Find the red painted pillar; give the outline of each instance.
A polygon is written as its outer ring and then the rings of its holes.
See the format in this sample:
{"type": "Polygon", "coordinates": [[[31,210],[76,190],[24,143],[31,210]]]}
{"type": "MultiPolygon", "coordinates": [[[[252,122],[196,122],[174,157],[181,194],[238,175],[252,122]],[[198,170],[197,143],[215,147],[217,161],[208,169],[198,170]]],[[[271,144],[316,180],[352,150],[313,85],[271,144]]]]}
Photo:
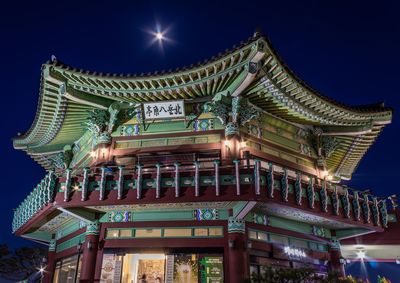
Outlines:
{"type": "Polygon", "coordinates": [[[249,277],[248,257],[247,252],[247,244],[245,232],[245,224],[244,220],[233,218],[235,217],[230,217],[228,221],[228,267],[230,269],[226,272],[229,276],[229,283],[241,283],[245,279],[249,277]]]}
{"type": "Polygon", "coordinates": [[[55,239],[51,239],[49,243],[49,248],[47,258],[47,264],[45,270],[43,274],[43,278],[42,282],[45,283],[51,283],[52,281],[55,267],[56,247],[56,241],[55,239]]]}
{"type": "Polygon", "coordinates": [[[345,276],[344,259],[341,253],[340,244],[338,240],[332,240],[329,246],[330,262],[330,270],[333,272],[338,272],[340,276],[344,277],[345,276]]]}
{"type": "Polygon", "coordinates": [[[80,282],[86,282],[84,283],[94,282],[95,269],[97,256],[98,247],[99,239],[99,223],[100,222],[96,221],[88,224],[86,231],[85,241],[83,245],[82,262],[81,270],[80,275],[80,282]]]}

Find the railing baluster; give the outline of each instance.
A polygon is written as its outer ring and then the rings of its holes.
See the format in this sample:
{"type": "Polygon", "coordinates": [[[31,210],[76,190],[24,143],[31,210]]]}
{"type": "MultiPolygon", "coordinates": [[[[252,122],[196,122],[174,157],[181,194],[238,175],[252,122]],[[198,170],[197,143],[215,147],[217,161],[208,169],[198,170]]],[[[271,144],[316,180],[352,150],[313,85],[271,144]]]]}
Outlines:
{"type": "Polygon", "coordinates": [[[216,196],[219,196],[220,194],[220,172],[219,168],[220,162],[219,160],[214,160],[214,164],[215,176],[215,190],[216,196]]]}
{"type": "Polygon", "coordinates": [[[240,182],[240,170],[239,168],[240,160],[234,160],[233,163],[234,161],[235,169],[235,175],[236,191],[236,195],[238,195],[238,197],[241,193],[240,182]]]}
{"type": "Polygon", "coordinates": [[[156,197],[157,199],[160,198],[161,184],[161,165],[162,164],[158,163],[156,165],[156,197]]]}
{"type": "Polygon", "coordinates": [[[195,189],[195,196],[198,197],[200,193],[200,189],[199,191],[200,185],[200,181],[199,166],[199,164],[200,166],[199,161],[195,161],[194,163],[195,169],[195,177],[194,181],[195,189]]]}

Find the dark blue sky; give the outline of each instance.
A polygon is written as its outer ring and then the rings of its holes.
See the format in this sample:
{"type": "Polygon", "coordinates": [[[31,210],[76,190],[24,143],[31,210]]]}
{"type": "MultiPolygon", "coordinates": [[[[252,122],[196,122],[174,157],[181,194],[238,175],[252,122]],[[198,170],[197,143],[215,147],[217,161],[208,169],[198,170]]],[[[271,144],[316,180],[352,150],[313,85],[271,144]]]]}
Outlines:
{"type": "MultiPolygon", "coordinates": [[[[399,4],[394,1],[328,1],[243,1],[239,3],[215,1],[152,1],[50,1],[8,1],[0,7],[0,57],[1,61],[0,75],[2,103],[1,116],[1,173],[2,187],[0,228],[0,243],[6,242],[13,246],[29,243],[11,235],[12,208],[16,207],[44,175],[44,170],[21,151],[13,150],[11,139],[19,132],[25,132],[33,121],[37,105],[41,65],[53,54],[63,62],[76,67],[106,73],[138,73],[180,67],[209,58],[251,36],[258,26],[270,39],[276,50],[293,71],[310,85],[324,94],[347,104],[366,104],[382,101],[396,110],[400,104],[398,83],[400,60],[399,54],[400,44],[399,4]],[[175,43],[165,44],[163,53],[155,46],[149,48],[147,44],[151,37],[142,30],[154,28],[157,21],[164,27],[170,26],[169,36],[175,43]]],[[[372,188],[377,195],[385,195],[397,192],[397,180],[399,155],[397,134],[400,130],[395,114],[393,124],[387,127],[361,163],[350,184],[357,188],[372,188]]]]}

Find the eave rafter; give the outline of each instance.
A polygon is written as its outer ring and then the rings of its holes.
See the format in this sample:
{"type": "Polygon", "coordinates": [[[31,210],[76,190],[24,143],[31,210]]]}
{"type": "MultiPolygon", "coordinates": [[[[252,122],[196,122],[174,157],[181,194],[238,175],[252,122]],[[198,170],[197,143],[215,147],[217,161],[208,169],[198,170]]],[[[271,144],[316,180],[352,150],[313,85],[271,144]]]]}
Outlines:
{"type": "MultiPolygon", "coordinates": [[[[72,68],[56,60],[43,65],[39,102],[36,118],[30,130],[14,140],[14,146],[30,153],[34,149],[49,145],[62,147],[63,143],[79,138],[83,133],[80,123],[86,119],[88,110],[95,108],[106,109],[111,103],[118,101],[139,103],[152,101],[181,99],[190,100],[212,96],[217,93],[228,92],[233,96],[241,95],[264,111],[289,122],[324,128],[323,135],[337,137],[342,145],[326,161],[328,166],[339,175],[350,176],[360,160],[385,125],[391,122],[392,110],[380,105],[366,107],[348,107],[323,96],[308,86],[287,67],[272,48],[268,40],[263,37],[256,35],[236,48],[200,64],[179,70],[143,75],[124,75],[95,73],[72,68]]],[[[47,168],[49,162],[46,156],[36,155],[32,157],[47,168]]]]}

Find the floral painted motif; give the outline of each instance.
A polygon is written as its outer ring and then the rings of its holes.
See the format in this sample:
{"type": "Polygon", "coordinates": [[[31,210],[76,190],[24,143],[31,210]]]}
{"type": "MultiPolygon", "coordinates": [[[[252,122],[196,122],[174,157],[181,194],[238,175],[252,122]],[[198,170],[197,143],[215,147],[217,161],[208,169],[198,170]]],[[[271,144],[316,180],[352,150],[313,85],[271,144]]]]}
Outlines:
{"type": "Polygon", "coordinates": [[[195,219],[200,221],[203,220],[217,220],[218,218],[218,209],[213,209],[207,208],[205,209],[198,209],[194,210],[194,217],[195,219]]]}
{"type": "Polygon", "coordinates": [[[313,225],[312,228],[313,235],[320,237],[326,237],[326,232],[325,228],[321,227],[320,227],[313,225]]]}
{"type": "Polygon", "coordinates": [[[245,232],[245,221],[242,219],[238,219],[234,217],[229,217],[228,222],[228,233],[239,233],[244,234],[245,232]]]}
{"type": "Polygon", "coordinates": [[[266,225],[270,224],[269,223],[269,219],[267,215],[265,214],[263,214],[253,213],[253,222],[257,224],[266,225]]]}
{"type": "Polygon", "coordinates": [[[127,222],[131,220],[131,212],[127,211],[111,211],[113,212],[109,212],[108,217],[108,221],[111,222],[127,222]]]}

